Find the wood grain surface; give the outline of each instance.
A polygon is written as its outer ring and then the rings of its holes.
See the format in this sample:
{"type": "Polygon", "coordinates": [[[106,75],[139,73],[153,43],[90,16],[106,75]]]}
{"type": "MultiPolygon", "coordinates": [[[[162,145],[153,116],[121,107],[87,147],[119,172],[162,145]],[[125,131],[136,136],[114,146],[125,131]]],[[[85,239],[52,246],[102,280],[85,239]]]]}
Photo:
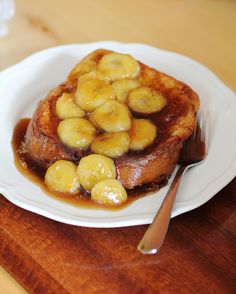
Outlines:
{"type": "MultiPolygon", "coordinates": [[[[136,246],[148,226],[140,226],[112,229],[101,229],[83,228],[61,224],[18,208],[0,196],[0,266],[0,294],[45,293],[194,293],[236,293],[236,178],[233,181],[202,207],[174,218],[171,223],[165,244],[160,253],[154,256],[144,256],[136,251],[136,246]]],[[[167,0],[163,1],[151,0],[113,0],[86,1],[80,0],[40,0],[16,0],[16,13],[9,26],[9,34],[0,40],[0,70],[5,68],[42,49],[63,44],[90,42],[102,40],[111,40],[146,43],[163,49],[177,52],[193,58],[207,66],[229,87],[236,91],[236,0],[167,0]]],[[[0,97],[1,103],[7,97],[0,97]]]]}
{"type": "Polygon", "coordinates": [[[235,293],[236,287],[236,246],[235,226],[236,222],[236,180],[234,180],[216,196],[203,206],[193,211],[180,216],[171,221],[168,235],[161,252],[153,256],[143,256],[136,250],[137,242],[142,236],[147,226],[107,229],[98,229],[77,227],[56,222],[16,207],[2,197],[0,199],[0,263],[31,293],[235,293]]]}

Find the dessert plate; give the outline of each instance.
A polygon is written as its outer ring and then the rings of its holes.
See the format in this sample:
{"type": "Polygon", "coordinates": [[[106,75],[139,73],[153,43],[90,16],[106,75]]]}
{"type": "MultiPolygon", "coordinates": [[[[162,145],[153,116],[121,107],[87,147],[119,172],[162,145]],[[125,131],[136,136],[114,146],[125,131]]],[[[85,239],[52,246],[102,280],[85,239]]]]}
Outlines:
{"type": "Polygon", "coordinates": [[[150,223],[160,206],[169,186],[164,187],[159,191],[139,199],[123,209],[111,211],[103,209],[85,209],[57,200],[44,193],[41,188],[24,177],[15,167],[11,142],[14,127],[19,119],[31,116],[39,101],[53,88],[65,80],[68,73],[79,60],[89,53],[96,49],[103,48],[130,54],[137,59],[186,83],[199,94],[201,101],[201,110],[209,110],[211,120],[209,153],[204,163],[188,172],[185,176],[175,202],[172,217],[196,208],[206,202],[236,176],[236,95],[228,88],[208,69],[194,60],[178,54],[161,50],[144,44],[125,44],[114,42],[97,42],[95,43],[66,45],[48,49],[32,55],[21,62],[7,69],[0,73],[0,97],[1,101],[0,116],[1,136],[0,153],[0,191],[8,200],[22,208],[61,222],[80,226],[95,227],[116,227],[146,224],[150,223]]]}

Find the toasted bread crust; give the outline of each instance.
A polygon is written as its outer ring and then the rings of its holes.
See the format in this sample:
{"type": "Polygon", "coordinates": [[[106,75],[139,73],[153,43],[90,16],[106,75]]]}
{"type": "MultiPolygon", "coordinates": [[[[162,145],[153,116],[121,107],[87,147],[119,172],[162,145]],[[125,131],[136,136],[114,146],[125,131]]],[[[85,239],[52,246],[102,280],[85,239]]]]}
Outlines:
{"type": "MultiPolygon", "coordinates": [[[[119,179],[122,183],[124,187],[130,189],[146,183],[157,182],[164,177],[169,177],[175,167],[183,143],[191,134],[194,128],[195,122],[195,116],[199,106],[199,99],[197,94],[187,85],[167,75],[140,63],[141,69],[139,80],[143,85],[151,87],[159,91],[164,95],[168,102],[167,106],[159,113],[154,114],[151,118],[155,121],[158,127],[158,135],[153,145],[149,147],[140,153],[130,152],[124,156],[115,160],[119,179]]],[[[65,83],[52,90],[42,102],[38,106],[28,126],[25,138],[25,144],[29,157],[39,165],[46,168],[59,159],[65,159],[78,163],[81,157],[90,153],[89,149],[85,150],[81,150],[70,148],[62,144],[57,135],[57,128],[60,121],[55,112],[55,105],[58,98],[65,92],[73,93],[76,90],[78,75],[75,68],[68,77],[65,83]]],[[[86,60],[92,60],[98,62],[103,55],[112,51],[100,49],[87,56],[86,60]]]]}

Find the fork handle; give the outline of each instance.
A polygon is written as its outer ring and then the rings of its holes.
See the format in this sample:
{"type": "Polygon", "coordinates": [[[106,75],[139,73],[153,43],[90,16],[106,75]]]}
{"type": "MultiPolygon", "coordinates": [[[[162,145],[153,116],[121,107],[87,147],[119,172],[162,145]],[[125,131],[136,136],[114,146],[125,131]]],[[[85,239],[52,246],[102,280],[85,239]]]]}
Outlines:
{"type": "Polygon", "coordinates": [[[172,210],[175,198],[183,175],[186,170],[187,166],[181,166],[178,170],[167,193],[165,198],[154,219],[152,223],[148,228],[140,242],[137,248],[141,253],[146,254],[153,254],[157,253],[160,249],[165,239],[169,224],[172,210]]]}

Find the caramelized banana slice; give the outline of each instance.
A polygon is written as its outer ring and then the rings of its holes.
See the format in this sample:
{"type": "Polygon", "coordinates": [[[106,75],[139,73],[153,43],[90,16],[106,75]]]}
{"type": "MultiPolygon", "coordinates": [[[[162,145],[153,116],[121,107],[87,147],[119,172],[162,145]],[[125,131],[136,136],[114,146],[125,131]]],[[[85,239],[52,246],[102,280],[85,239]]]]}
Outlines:
{"type": "Polygon", "coordinates": [[[77,192],[80,186],[77,173],[76,170],[77,166],[73,163],[69,161],[63,160],[58,160],[47,169],[45,177],[45,182],[49,189],[65,193],[72,193],[77,192]]]}
{"type": "Polygon", "coordinates": [[[164,86],[168,89],[174,88],[176,86],[177,82],[174,78],[164,75],[161,75],[160,78],[161,81],[164,86]]]}
{"type": "Polygon", "coordinates": [[[102,57],[98,64],[98,69],[111,79],[112,81],[124,78],[135,78],[139,75],[140,71],[140,66],[138,62],[131,56],[127,54],[115,53],[114,51],[113,53],[107,54],[102,57]]]}
{"type": "Polygon", "coordinates": [[[79,77],[78,82],[80,84],[87,81],[92,80],[96,80],[94,79],[100,80],[107,81],[105,82],[109,83],[109,78],[107,77],[101,72],[97,70],[93,70],[84,74],[79,77]]]}
{"type": "Polygon", "coordinates": [[[115,100],[109,100],[99,107],[91,114],[90,118],[93,123],[97,126],[103,130],[107,132],[114,132],[125,131],[131,128],[131,120],[130,115],[131,117],[129,110],[127,106],[115,100]]]}
{"type": "Polygon", "coordinates": [[[79,163],[77,170],[79,180],[84,189],[89,191],[93,188],[95,184],[106,179],[112,179],[116,178],[116,168],[114,163],[113,160],[105,156],[96,154],[92,154],[82,158],[79,163]]]}
{"type": "Polygon", "coordinates": [[[136,151],[142,150],[153,143],[156,137],[157,131],[156,127],[152,122],[147,119],[133,119],[132,122],[132,126],[128,133],[131,139],[130,148],[131,150],[136,151]]]}
{"type": "Polygon", "coordinates": [[[110,99],[114,99],[115,97],[112,90],[112,87],[109,85],[104,81],[96,79],[92,80],[90,80],[78,85],[76,96],[75,95],[76,102],[81,108],[82,109],[89,112],[94,111],[97,107],[101,105],[106,101],[110,99]]]}
{"type": "Polygon", "coordinates": [[[74,67],[70,73],[70,76],[79,76],[89,72],[96,69],[97,63],[93,60],[88,59],[84,59],[74,67]]]}
{"type": "Polygon", "coordinates": [[[91,150],[96,153],[105,155],[109,157],[114,158],[121,156],[129,150],[130,140],[130,139],[129,135],[125,132],[119,132],[115,133],[107,133],[97,136],[93,141],[91,145],[91,150]]]}
{"type": "Polygon", "coordinates": [[[125,103],[125,101],[128,95],[129,91],[136,88],[140,86],[140,84],[138,80],[132,79],[120,79],[122,80],[118,80],[112,83],[112,88],[117,100],[120,102],[125,103]]]}
{"type": "Polygon", "coordinates": [[[85,113],[79,106],[77,106],[71,93],[62,93],[64,94],[60,97],[58,99],[56,103],[56,112],[59,117],[59,118],[63,119],[65,118],[80,117],[84,117],[85,113]]]}
{"type": "Polygon", "coordinates": [[[110,206],[114,206],[119,205],[126,201],[127,199],[127,195],[126,191],[122,185],[118,180],[110,179],[109,180],[105,180],[98,183],[92,188],[91,195],[91,199],[100,204],[104,204],[110,206]]]}
{"type": "Polygon", "coordinates": [[[141,87],[131,90],[131,91],[128,96],[127,101],[128,106],[134,111],[139,113],[148,114],[154,113],[163,109],[163,108],[167,103],[167,102],[163,95],[159,92],[155,90],[148,87],[141,87]]]}
{"type": "Polygon", "coordinates": [[[96,130],[94,126],[87,120],[82,118],[67,118],[69,119],[65,119],[59,123],[57,130],[58,135],[61,141],[66,145],[70,147],[77,148],[83,148],[89,146],[93,139],[96,132],[96,130]]]}

